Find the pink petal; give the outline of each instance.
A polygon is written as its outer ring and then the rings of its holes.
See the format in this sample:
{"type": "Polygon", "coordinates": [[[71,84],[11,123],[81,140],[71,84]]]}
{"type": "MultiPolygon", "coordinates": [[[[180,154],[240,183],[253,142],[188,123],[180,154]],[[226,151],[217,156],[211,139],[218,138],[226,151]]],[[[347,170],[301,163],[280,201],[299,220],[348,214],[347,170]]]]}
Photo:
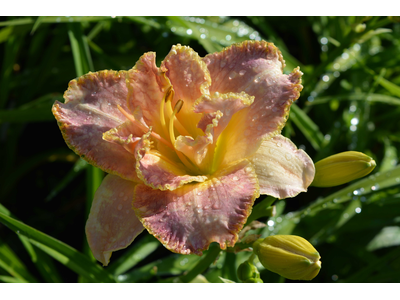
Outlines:
{"type": "Polygon", "coordinates": [[[182,152],[204,172],[208,173],[212,172],[212,167],[215,144],[219,136],[229,123],[233,115],[242,109],[252,104],[254,96],[253,98],[244,93],[237,94],[233,93],[221,94],[215,92],[212,96],[206,95],[201,96],[195,103],[193,109],[194,113],[202,113],[203,115],[196,127],[200,128],[206,135],[199,135],[194,139],[190,137],[179,136],[176,141],[176,149],[182,152]]]}
{"type": "Polygon", "coordinates": [[[112,252],[125,248],[130,245],[136,236],[144,230],[143,226],[136,216],[131,205],[136,184],[130,181],[125,180],[115,175],[107,175],[98,189],[95,194],[88,220],[86,226],[86,233],[89,245],[93,254],[104,266],[108,265],[112,252]]]}
{"type": "Polygon", "coordinates": [[[270,138],[279,133],[285,124],[291,103],[299,97],[302,88],[301,81],[301,73],[297,67],[289,76],[282,73],[284,62],[280,52],[273,44],[262,41],[247,41],[240,44],[236,44],[226,48],[221,52],[208,55],[204,58],[211,75],[212,83],[210,90],[211,95],[215,92],[224,93],[232,92],[237,93],[243,92],[255,97],[254,102],[250,107],[242,110],[238,113],[235,122],[230,122],[227,128],[230,135],[227,139],[226,149],[227,153],[223,163],[227,164],[240,158],[249,156],[255,152],[259,144],[263,139],[270,138]],[[233,131],[237,133],[232,136],[233,131]],[[240,151],[233,150],[239,148],[240,151]]]}
{"type": "Polygon", "coordinates": [[[149,232],[159,239],[165,247],[174,252],[184,254],[196,253],[201,256],[203,250],[208,249],[210,242],[218,242],[222,249],[233,246],[238,238],[238,233],[242,228],[250,213],[254,201],[259,195],[258,181],[254,169],[248,161],[244,160],[221,171],[213,177],[203,183],[189,184],[173,191],[162,191],[153,189],[143,184],[137,186],[133,203],[133,207],[138,217],[149,232]]]}
{"type": "Polygon", "coordinates": [[[280,135],[278,135],[269,140],[263,141],[260,147],[257,151],[250,159],[255,167],[260,186],[260,193],[269,195],[281,199],[295,196],[301,192],[306,192],[308,187],[312,182],[314,178],[315,170],[313,162],[309,156],[302,150],[297,150],[296,146],[288,139],[280,135]]]}
{"type": "Polygon", "coordinates": [[[126,179],[133,180],[138,180],[134,169],[135,161],[134,155],[128,152],[120,145],[107,142],[103,138],[103,133],[122,124],[126,120],[117,107],[118,104],[126,110],[128,109],[126,105],[127,89],[125,81],[126,71],[117,72],[113,71],[101,71],[94,73],[89,73],[70,82],[68,89],[64,95],[65,103],[55,102],[52,109],[53,113],[57,120],[65,140],[68,146],[79,155],[90,163],[102,169],[106,172],[119,175],[126,179]]]}
{"type": "Polygon", "coordinates": [[[208,178],[205,176],[196,176],[188,175],[189,172],[184,165],[176,160],[172,160],[165,155],[165,151],[162,153],[158,151],[150,149],[150,142],[149,138],[150,132],[143,136],[136,146],[136,160],[137,158],[136,168],[138,176],[145,184],[153,188],[163,190],[173,190],[178,188],[187,183],[194,182],[202,182],[208,178]]]}
{"type": "Polygon", "coordinates": [[[199,128],[206,132],[208,125],[213,127],[213,137],[215,142],[219,136],[229,123],[233,115],[239,111],[251,105],[254,101],[254,97],[251,97],[245,93],[239,93],[241,94],[233,93],[221,94],[217,92],[211,96],[205,95],[198,99],[194,105],[193,111],[196,113],[203,113],[203,116],[198,125],[199,128]],[[212,125],[214,118],[215,113],[219,111],[222,113],[222,117],[218,119],[218,124],[215,126],[212,125]]]}
{"type": "Polygon", "coordinates": [[[174,88],[175,94],[173,102],[173,107],[179,99],[183,100],[184,104],[177,117],[184,127],[189,131],[192,136],[196,136],[197,134],[196,126],[201,116],[193,114],[192,107],[195,101],[203,94],[208,94],[208,88],[211,82],[209,73],[205,64],[196,52],[192,48],[185,46],[178,45],[173,47],[162,63],[161,69],[166,71],[166,74],[174,88]]]}
{"type": "Polygon", "coordinates": [[[163,136],[164,133],[161,127],[160,118],[160,104],[170,84],[164,73],[156,66],[155,61],[156,53],[150,52],[144,54],[135,65],[135,67],[127,72],[128,88],[129,88],[128,99],[128,105],[131,112],[135,111],[139,106],[142,112],[144,121],[148,126],[152,126],[154,131],[163,136]]]}

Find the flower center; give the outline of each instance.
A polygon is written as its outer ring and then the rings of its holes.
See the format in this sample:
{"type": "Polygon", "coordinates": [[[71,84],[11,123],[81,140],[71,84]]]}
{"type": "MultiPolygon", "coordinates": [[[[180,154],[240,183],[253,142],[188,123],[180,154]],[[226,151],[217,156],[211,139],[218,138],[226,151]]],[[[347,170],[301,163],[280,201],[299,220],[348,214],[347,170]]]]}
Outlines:
{"type": "MultiPolygon", "coordinates": [[[[172,100],[174,96],[174,91],[171,85],[164,95],[163,99],[160,104],[160,121],[162,132],[158,133],[152,130],[151,136],[162,143],[167,146],[175,152],[179,159],[190,172],[194,174],[199,174],[201,173],[198,167],[194,164],[180,151],[176,149],[175,144],[176,141],[175,136],[175,130],[181,135],[190,136],[189,132],[185,128],[179,121],[176,117],[176,114],[178,114],[184,104],[184,100],[178,100],[173,109],[172,108],[172,100]]],[[[119,104],[117,107],[126,118],[140,128],[145,134],[149,131],[148,127],[136,119],[130,114],[124,110],[119,104]]]]}

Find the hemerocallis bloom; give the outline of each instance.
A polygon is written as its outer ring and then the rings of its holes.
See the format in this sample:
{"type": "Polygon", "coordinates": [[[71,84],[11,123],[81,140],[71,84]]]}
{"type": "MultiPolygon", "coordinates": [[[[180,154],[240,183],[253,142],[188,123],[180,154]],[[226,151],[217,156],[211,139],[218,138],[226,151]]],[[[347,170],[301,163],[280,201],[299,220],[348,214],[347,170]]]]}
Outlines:
{"type": "Polygon", "coordinates": [[[298,68],[288,75],[283,75],[284,61],[280,52],[273,44],[262,41],[247,41],[201,58],[191,47],[175,45],[158,68],[155,63],[155,52],[145,53],[131,70],[125,71],[102,71],[90,73],[71,81],[64,95],[65,103],[56,101],[52,109],[65,140],[70,148],[90,163],[109,173],[104,179],[96,193],[86,227],[88,241],[95,258],[107,266],[113,251],[126,248],[144,228],[158,239],[167,248],[175,253],[201,255],[211,242],[217,242],[222,249],[233,246],[252,209],[254,201],[261,193],[280,198],[293,197],[307,188],[313,180],[315,169],[309,156],[280,134],[288,116],[290,106],[300,95],[302,74],[298,68]]]}

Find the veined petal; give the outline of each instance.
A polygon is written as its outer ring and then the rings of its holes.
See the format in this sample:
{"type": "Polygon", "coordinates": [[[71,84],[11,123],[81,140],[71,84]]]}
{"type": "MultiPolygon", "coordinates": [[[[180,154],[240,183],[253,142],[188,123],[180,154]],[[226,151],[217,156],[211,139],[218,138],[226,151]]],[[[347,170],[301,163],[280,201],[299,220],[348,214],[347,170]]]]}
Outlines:
{"type": "Polygon", "coordinates": [[[108,265],[112,252],[125,248],[130,245],[136,236],[144,230],[144,228],[136,216],[131,206],[134,190],[136,184],[130,181],[124,180],[117,176],[109,174],[105,178],[95,194],[88,220],[86,226],[86,233],[88,242],[92,252],[96,259],[100,261],[104,266],[108,265]]]}
{"type": "Polygon", "coordinates": [[[196,176],[188,175],[188,171],[182,163],[170,159],[162,153],[151,148],[151,142],[149,139],[150,131],[141,137],[143,138],[138,143],[135,150],[136,160],[137,158],[136,168],[138,177],[147,185],[154,189],[167,190],[173,190],[178,188],[187,183],[195,181],[198,182],[202,182],[206,180],[207,176],[196,176]]]}
{"type": "Polygon", "coordinates": [[[127,90],[125,79],[127,73],[124,71],[117,72],[113,71],[101,71],[94,73],[89,73],[74,80],[70,81],[68,89],[64,95],[65,103],[56,102],[53,106],[52,111],[57,121],[64,138],[68,146],[75,152],[91,164],[96,166],[109,173],[115,174],[130,180],[137,180],[136,172],[133,167],[135,163],[135,159],[133,155],[125,150],[119,145],[105,141],[102,137],[103,133],[124,123],[125,118],[116,106],[118,105],[127,110],[126,102],[127,90]]]}
{"type": "Polygon", "coordinates": [[[181,152],[189,158],[194,164],[200,168],[200,170],[204,169],[203,163],[204,164],[208,162],[203,159],[205,159],[209,150],[208,146],[213,143],[213,139],[212,134],[208,133],[204,136],[198,135],[195,140],[191,137],[185,136],[179,136],[176,141],[175,144],[176,149],[181,152]]]}
{"type": "Polygon", "coordinates": [[[134,68],[133,68],[127,72],[127,85],[129,90],[127,100],[127,104],[131,112],[134,112],[139,106],[142,112],[144,121],[148,126],[152,126],[155,131],[156,132],[162,135],[164,134],[160,121],[160,103],[163,99],[165,93],[170,84],[169,80],[161,70],[155,64],[155,52],[149,52],[140,57],[134,68]]]}
{"type": "Polygon", "coordinates": [[[290,106],[299,96],[302,88],[301,81],[301,73],[297,67],[289,76],[282,73],[284,65],[281,53],[273,44],[262,41],[247,41],[240,44],[233,45],[218,53],[207,55],[204,59],[211,74],[212,84],[210,88],[210,93],[246,92],[249,96],[254,96],[254,103],[248,108],[241,110],[229,124],[224,133],[226,146],[224,152],[228,152],[224,158],[223,165],[250,155],[256,151],[261,141],[279,134],[285,123],[289,113],[290,106]]]}
{"type": "Polygon", "coordinates": [[[313,162],[309,156],[302,150],[298,150],[294,144],[288,139],[280,135],[278,135],[269,140],[263,141],[261,145],[255,154],[249,158],[255,167],[260,186],[260,193],[269,195],[281,199],[295,196],[301,192],[305,192],[314,179],[315,170],[313,162]]]}
{"type": "Polygon", "coordinates": [[[196,113],[203,113],[203,118],[199,121],[198,126],[201,129],[206,133],[207,126],[213,122],[214,116],[217,111],[221,112],[222,114],[221,118],[218,119],[218,124],[215,126],[213,126],[213,136],[214,140],[217,140],[222,131],[225,129],[234,114],[239,111],[246,107],[250,106],[254,102],[254,97],[252,97],[243,92],[241,93],[233,93],[221,94],[217,92],[212,95],[213,96],[204,95],[195,102],[193,111],[196,113]]]}
{"type": "Polygon", "coordinates": [[[173,46],[173,47],[162,63],[161,68],[166,74],[174,88],[175,94],[172,104],[174,106],[179,99],[183,100],[184,104],[177,117],[181,123],[189,132],[193,136],[197,136],[200,132],[196,127],[197,124],[201,117],[202,116],[193,114],[192,107],[196,100],[203,94],[208,94],[208,89],[211,83],[210,75],[205,64],[197,53],[189,47],[179,45],[173,46]]]}
{"type": "MultiPolygon", "coordinates": [[[[133,155],[135,154],[135,148],[139,140],[141,139],[140,136],[143,135],[143,130],[132,124],[129,120],[121,125],[108,131],[103,134],[103,140],[120,145],[124,147],[127,151],[133,155]]],[[[135,167],[132,164],[131,167],[135,167]]]]}
{"type": "Polygon", "coordinates": [[[259,195],[259,187],[257,177],[253,167],[246,159],[237,164],[232,165],[216,174],[213,178],[201,183],[189,184],[173,191],[162,191],[153,189],[143,184],[136,185],[133,207],[138,217],[142,222],[145,228],[162,242],[166,248],[176,253],[187,254],[194,253],[201,256],[203,250],[208,249],[210,242],[218,242],[222,249],[234,245],[238,238],[238,233],[242,228],[250,213],[254,201],[259,195]]]}

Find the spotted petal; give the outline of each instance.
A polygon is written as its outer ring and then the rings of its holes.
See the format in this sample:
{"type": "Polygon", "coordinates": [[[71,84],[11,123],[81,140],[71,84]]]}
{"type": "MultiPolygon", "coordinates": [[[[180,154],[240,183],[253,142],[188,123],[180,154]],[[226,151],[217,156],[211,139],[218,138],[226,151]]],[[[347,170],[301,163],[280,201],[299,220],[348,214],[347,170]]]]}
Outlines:
{"type": "Polygon", "coordinates": [[[242,228],[250,213],[254,201],[259,195],[258,181],[254,169],[248,161],[244,160],[221,171],[205,182],[185,185],[173,191],[162,191],[153,189],[143,184],[136,185],[133,207],[138,217],[148,231],[160,240],[167,248],[176,253],[187,254],[193,253],[201,255],[203,250],[208,249],[210,242],[218,242],[222,249],[234,245],[238,238],[238,233],[242,228]]]}
{"type": "Polygon", "coordinates": [[[290,75],[283,75],[284,62],[280,52],[273,44],[262,41],[247,41],[240,44],[236,44],[226,48],[221,52],[208,55],[204,58],[211,75],[212,83],[210,90],[211,95],[215,92],[224,93],[232,92],[237,93],[243,92],[255,97],[254,102],[249,108],[241,110],[229,124],[224,133],[226,146],[223,164],[227,164],[231,162],[250,155],[256,151],[261,141],[279,134],[285,123],[288,116],[291,103],[299,97],[302,88],[301,81],[301,73],[297,67],[290,75]]]}
{"type": "Polygon", "coordinates": [[[101,262],[106,266],[109,262],[112,252],[125,248],[131,244],[134,239],[144,228],[136,216],[132,208],[131,204],[135,187],[135,183],[120,178],[114,175],[107,175],[98,189],[95,194],[88,220],[86,226],[86,233],[89,245],[95,258],[101,262]]]}
{"type": "Polygon", "coordinates": [[[298,150],[294,144],[288,139],[279,134],[270,140],[263,141],[260,147],[257,151],[250,159],[255,167],[260,186],[260,193],[269,195],[281,199],[295,196],[301,192],[305,192],[313,180],[315,172],[314,164],[309,156],[302,150],[298,150]]]}
{"type": "Polygon", "coordinates": [[[55,102],[52,109],[67,145],[79,155],[90,163],[100,168],[109,173],[115,174],[130,180],[137,180],[136,172],[133,167],[135,163],[135,157],[118,144],[108,142],[102,139],[103,133],[122,124],[126,120],[117,107],[118,104],[126,110],[127,108],[126,104],[127,90],[125,79],[126,75],[125,71],[116,72],[114,71],[101,71],[94,73],[89,73],[70,82],[68,89],[64,95],[65,103],[55,102]]]}
{"type": "Polygon", "coordinates": [[[143,55],[132,69],[127,72],[128,90],[129,88],[127,103],[132,113],[139,107],[140,107],[143,114],[143,118],[146,124],[153,127],[154,131],[162,135],[164,134],[160,122],[160,103],[163,99],[165,93],[170,84],[163,71],[158,68],[155,63],[155,58],[156,56],[154,52],[150,52],[143,55]]]}

